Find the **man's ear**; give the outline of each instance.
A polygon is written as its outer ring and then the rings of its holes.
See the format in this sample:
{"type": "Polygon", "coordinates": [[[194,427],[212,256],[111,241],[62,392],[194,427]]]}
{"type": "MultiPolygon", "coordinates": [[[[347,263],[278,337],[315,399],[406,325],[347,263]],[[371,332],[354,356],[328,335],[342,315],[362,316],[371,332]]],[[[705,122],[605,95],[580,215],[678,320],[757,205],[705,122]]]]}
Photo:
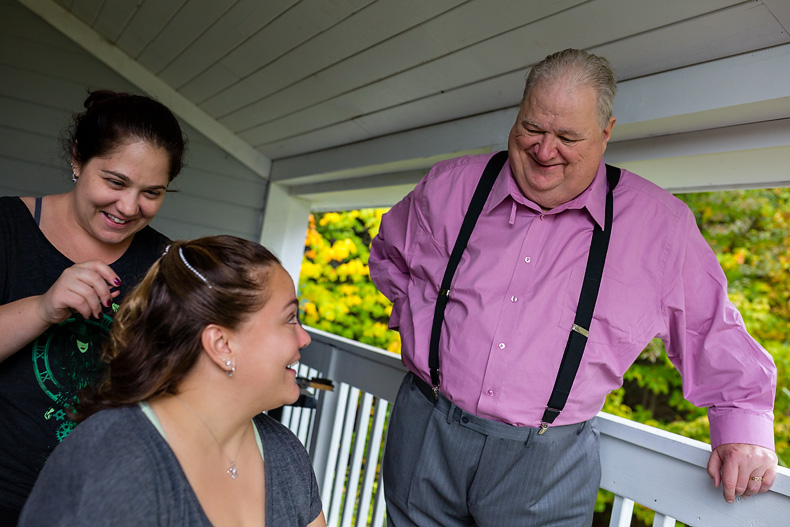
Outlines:
{"type": "Polygon", "coordinates": [[[230,333],[228,329],[215,324],[210,324],[203,329],[201,336],[201,342],[204,350],[214,364],[225,372],[232,372],[235,368],[235,357],[233,352],[230,347],[229,342],[230,333]]]}
{"type": "Polygon", "coordinates": [[[604,144],[604,148],[611,137],[611,134],[616,121],[616,117],[612,116],[609,121],[608,125],[604,128],[603,132],[604,144]]]}

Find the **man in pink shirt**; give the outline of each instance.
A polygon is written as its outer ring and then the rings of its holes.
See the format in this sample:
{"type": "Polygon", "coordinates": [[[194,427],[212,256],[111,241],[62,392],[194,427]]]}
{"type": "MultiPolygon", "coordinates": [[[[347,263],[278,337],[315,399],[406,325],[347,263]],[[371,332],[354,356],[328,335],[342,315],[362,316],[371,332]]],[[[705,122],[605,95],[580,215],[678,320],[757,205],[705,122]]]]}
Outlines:
{"type": "Polygon", "coordinates": [[[530,70],[519,114],[509,136],[507,154],[462,157],[437,164],[415,189],[385,216],[371,249],[370,268],[374,283],[394,303],[389,326],[400,330],[404,363],[410,371],[400,389],[391,418],[383,471],[390,526],[589,525],[601,475],[594,418],[609,392],[621,386],[623,374],[653,337],[661,337],[671,360],[683,376],[685,397],[697,406],[708,407],[713,451],[707,469],[716,486],[722,484],[725,501],[769,490],[777,465],[772,428],[776,373],[772,358],[748,334],[738,311],[728,300],[725,276],[685,204],[634,173],[606,167],[602,158],[615,121],[611,111],[617,87],[608,61],[582,51],[568,50],[550,56],[530,70]],[[464,220],[477,189],[478,218],[464,220]],[[490,175],[490,190],[477,187],[486,166],[490,175]],[[457,240],[462,229],[468,234],[467,244],[457,240]]]}

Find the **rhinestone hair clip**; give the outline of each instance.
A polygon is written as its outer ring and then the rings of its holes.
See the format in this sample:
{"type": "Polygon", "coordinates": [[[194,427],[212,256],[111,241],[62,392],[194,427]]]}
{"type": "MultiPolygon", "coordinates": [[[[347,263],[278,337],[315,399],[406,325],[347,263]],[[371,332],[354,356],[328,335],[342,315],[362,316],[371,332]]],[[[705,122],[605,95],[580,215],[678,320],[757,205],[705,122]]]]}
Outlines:
{"type": "Polygon", "coordinates": [[[187,260],[183,252],[182,247],[179,247],[179,255],[185,266],[190,270],[207,285],[210,290],[212,287],[211,283],[207,279],[207,278],[195,269],[187,260]]]}

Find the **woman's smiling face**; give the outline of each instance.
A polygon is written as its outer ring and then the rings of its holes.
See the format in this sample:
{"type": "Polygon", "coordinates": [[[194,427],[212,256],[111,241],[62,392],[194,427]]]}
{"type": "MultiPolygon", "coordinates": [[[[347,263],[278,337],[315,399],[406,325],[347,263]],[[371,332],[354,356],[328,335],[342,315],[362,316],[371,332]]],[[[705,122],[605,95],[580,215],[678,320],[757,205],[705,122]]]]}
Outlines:
{"type": "Polygon", "coordinates": [[[169,181],[170,160],[165,150],[144,141],[132,141],[122,144],[106,156],[92,158],[86,163],[73,162],[75,175],[78,179],[75,185],[75,208],[79,225],[97,240],[107,244],[116,244],[124,242],[151,222],[161,207],[169,181]]]}
{"type": "Polygon", "coordinates": [[[300,390],[295,381],[296,373],[290,366],[299,361],[301,357],[299,350],[309,344],[311,339],[300,323],[298,315],[298,302],[291,277],[280,265],[267,272],[269,285],[268,293],[269,298],[261,309],[254,313],[235,330],[231,332],[230,349],[234,352],[236,359],[236,372],[233,379],[249,385],[249,391],[260,395],[261,411],[292,403],[298,399],[300,390]]]}

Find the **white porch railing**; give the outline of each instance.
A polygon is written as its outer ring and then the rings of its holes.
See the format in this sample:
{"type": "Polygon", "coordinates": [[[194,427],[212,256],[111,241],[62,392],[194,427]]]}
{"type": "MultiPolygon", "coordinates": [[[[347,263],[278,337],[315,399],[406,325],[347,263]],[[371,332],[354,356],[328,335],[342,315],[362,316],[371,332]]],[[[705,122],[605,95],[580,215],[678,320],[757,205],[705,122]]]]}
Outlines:
{"type": "MultiPolygon", "coordinates": [[[[302,440],[312,457],[329,527],[379,527],[385,525],[385,510],[379,467],[390,403],[394,399],[405,370],[396,354],[309,328],[313,343],[302,352],[301,375],[320,375],[335,381],[335,391],[318,393],[318,410],[286,408],[282,419],[302,440]]],[[[790,525],[790,470],[781,468],[770,493],[725,504],[720,490],[713,487],[705,469],[710,452],[710,445],[603,413],[599,417],[602,470],[601,487],[616,494],[610,526],[625,527],[630,525],[635,501],[656,512],[653,526],[672,527],[677,520],[691,526],[732,527],[777,527],[790,525]]]]}

